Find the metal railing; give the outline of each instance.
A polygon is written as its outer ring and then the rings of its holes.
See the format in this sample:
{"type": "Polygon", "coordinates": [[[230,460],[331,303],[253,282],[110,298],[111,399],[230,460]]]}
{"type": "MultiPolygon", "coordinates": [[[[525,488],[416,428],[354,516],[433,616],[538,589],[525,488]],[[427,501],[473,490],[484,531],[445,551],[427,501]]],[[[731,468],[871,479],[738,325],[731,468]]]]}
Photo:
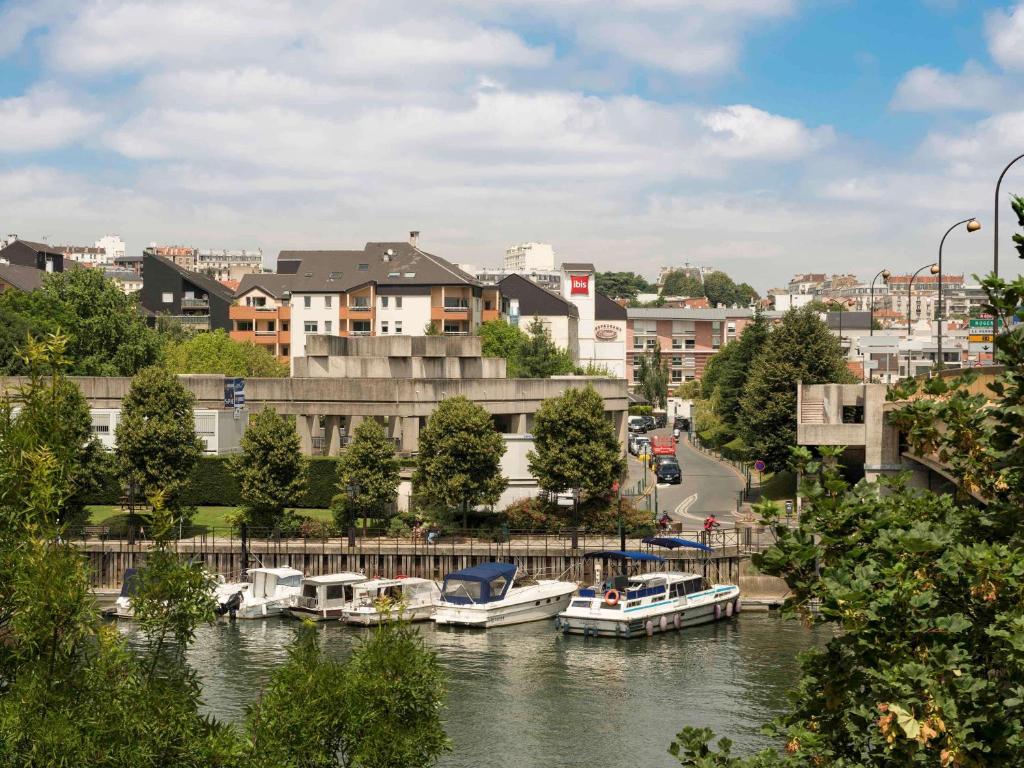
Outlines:
{"type": "Polygon", "coordinates": [[[184,309],[202,308],[204,309],[209,307],[209,298],[183,298],[181,301],[181,307],[184,309]]]}

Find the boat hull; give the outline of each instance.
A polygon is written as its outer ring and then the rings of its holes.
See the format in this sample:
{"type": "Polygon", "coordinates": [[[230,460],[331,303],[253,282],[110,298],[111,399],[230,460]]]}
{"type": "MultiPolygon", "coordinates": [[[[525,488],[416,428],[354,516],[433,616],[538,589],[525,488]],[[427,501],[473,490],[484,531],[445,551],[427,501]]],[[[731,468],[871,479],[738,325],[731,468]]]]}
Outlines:
{"type": "Polygon", "coordinates": [[[576,585],[568,582],[558,582],[559,587],[548,587],[543,591],[520,595],[514,600],[504,600],[494,604],[468,605],[454,605],[443,602],[438,606],[433,618],[438,625],[489,628],[546,620],[555,616],[564,609],[570,596],[576,589],[576,585]]]}
{"type": "Polygon", "coordinates": [[[392,619],[398,619],[400,615],[402,620],[412,622],[428,620],[432,618],[436,607],[430,604],[416,606],[406,606],[400,613],[396,610],[381,612],[374,609],[365,610],[355,609],[346,609],[344,613],[344,620],[348,623],[363,625],[377,625],[383,620],[392,619]]]}
{"type": "Polygon", "coordinates": [[[623,612],[618,616],[600,616],[598,611],[564,611],[556,619],[556,628],[565,634],[632,639],[668,632],[678,631],[692,627],[730,618],[738,613],[740,605],[738,587],[724,588],[712,599],[693,604],[682,605],[674,603],[639,611],[631,616],[623,612]]]}
{"type": "Polygon", "coordinates": [[[257,620],[282,615],[288,608],[288,598],[264,601],[256,603],[244,603],[236,610],[225,614],[220,618],[227,619],[257,620]]]}
{"type": "Polygon", "coordinates": [[[293,618],[317,622],[336,621],[340,621],[344,619],[343,609],[339,607],[322,609],[316,609],[299,606],[291,606],[286,609],[286,613],[293,618]]]}

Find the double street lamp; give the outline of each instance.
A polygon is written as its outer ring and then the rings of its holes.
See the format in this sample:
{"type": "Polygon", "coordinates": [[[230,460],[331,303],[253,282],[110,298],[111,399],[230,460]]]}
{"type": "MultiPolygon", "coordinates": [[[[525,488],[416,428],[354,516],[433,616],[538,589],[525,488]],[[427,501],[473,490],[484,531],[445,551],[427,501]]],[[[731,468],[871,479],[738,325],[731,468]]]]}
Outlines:
{"type": "MultiPolygon", "coordinates": [[[[944,316],[942,258],[944,242],[950,233],[959,226],[966,225],[967,233],[972,233],[981,230],[981,223],[973,217],[958,222],[949,228],[943,236],[940,242],[937,267],[938,281],[937,307],[936,314],[938,327],[937,334],[937,353],[936,370],[940,370],[944,367],[943,350],[943,320],[944,316]]],[[[908,324],[909,322],[909,306],[908,308],[908,324]]]]}
{"type": "Polygon", "coordinates": [[[937,263],[920,267],[911,277],[908,283],[908,293],[907,298],[908,302],[907,311],[907,342],[908,346],[907,367],[907,376],[909,379],[912,375],[911,371],[912,353],[911,345],[912,331],[911,319],[912,303],[912,288],[914,281],[919,274],[928,268],[933,276],[939,274],[940,269],[937,263]]]}
{"type": "MultiPolygon", "coordinates": [[[[883,282],[887,282],[891,274],[889,270],[884,268],[875,275],[870,284],[869,307],[869,336],[873,336],[874,330],[874,317],[875,305],[874,298],[875,284],[879,277],[883,278],[883,282]]],[[[868,370],[868,361],[867,356],[865,354],[863,376],[863,380],[866,382],[870,380],[870,376],[868,370]]]]}

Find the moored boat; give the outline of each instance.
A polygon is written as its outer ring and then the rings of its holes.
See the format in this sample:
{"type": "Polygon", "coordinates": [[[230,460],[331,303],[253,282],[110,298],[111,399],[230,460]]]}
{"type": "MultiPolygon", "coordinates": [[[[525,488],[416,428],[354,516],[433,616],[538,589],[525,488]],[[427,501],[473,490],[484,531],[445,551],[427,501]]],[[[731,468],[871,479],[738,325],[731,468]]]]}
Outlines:
{"type": "Polygon", "coordinates": [[[400,618],[406,621],[426,620],[431,618],[440,599],[440,591],[435,581],[421,578],[402,577],[393,579],[375,579],[356,584],[353,589],[352,602],[343,609],[345,622],[368,625],[390,618],[400,618]]]}
{"type": "Polygon", "coordinates": [[[301,592],[286,609],[289,615],[295,618],[323,621],[339,620],[343,619],[345,608],[350,606],[354,595],[353,587],[368,580],[364,574],[348,572],[307,577],[303,582],[301,592]]]}
{"type": "MultiPolygon", "coordinates": [[[[556,619],[556,627],[564,633],[598,637],[634,638],[669,631],[674,631],[731,617],[740,611],[740,591],[737,585],[708,583],[700,574],[672,571],[658,571],[628,575],[624,572],[632,565],[664,564],[664,558],[647,552],[618,550],[588,553],[583,557],[600,559],[605,563],[604,574],[610,561],[622,565],[622,573],[604,579],[600,585],[580,589],[569,605],[556,619]]],[[[708,549],[702,545],[680,539],[665,539],[648,541],[662,547],[691,546],[701,549],[708,549]]]]}
{"type": "Polygon", "coordinates": [[[281,614],[301,592],[303,577],[302,572],[290,567],[268,568],[249,568],[247,583],[221,586],[217,591],[220,607],[217,613],[228,618],[257,619],[281,614]]]}
{"type": "Polygon", "coordinates": [[[485,628],[530,622],[551,618],[568,605],[569,598],[577,588],[577,583],[558,579],[537,579],[518,574],[518,567],[511,563],[489,562],[448,574],[445,578],[434,620],[438,625],[452,625],[485,628]]]}

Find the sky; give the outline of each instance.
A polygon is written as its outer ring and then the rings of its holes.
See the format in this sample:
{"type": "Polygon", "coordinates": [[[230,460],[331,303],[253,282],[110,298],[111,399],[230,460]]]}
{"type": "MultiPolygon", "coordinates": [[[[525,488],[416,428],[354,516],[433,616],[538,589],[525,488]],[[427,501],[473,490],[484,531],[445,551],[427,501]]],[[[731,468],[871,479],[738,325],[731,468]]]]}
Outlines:
{"type": "MultiPolygon", "coordinates": [[[[361,247],[367,240],[400,240],[419,229],[420,247],[456,262],[498,266],[506,246],[525,241],[551,242],[559,259],[655,276],[661,266],[691,263],[721,269],[764,290],[799,272],[850,272],[868,278],[883,268],[902,273],[931,263],[948,226],[977,215],[984,229],[951,233],[943,255],[946,272],[983,273],[992,268],[994,184],[1005,163],[1024,151],[1024,5],[963,0],[307,0],[0,0],[0,231],[55,244],[90,244],[104,233],[120,233],[134,254],[152,241],[210,248],[261,248],[272,258],[282,249],[361,247]]],[[[1024,189],[1024,160],[1006,176],[1001,205],[1001,275],[1022,272],[1009,236],[1018,228],[1007,195],[1024,189]]]]}

